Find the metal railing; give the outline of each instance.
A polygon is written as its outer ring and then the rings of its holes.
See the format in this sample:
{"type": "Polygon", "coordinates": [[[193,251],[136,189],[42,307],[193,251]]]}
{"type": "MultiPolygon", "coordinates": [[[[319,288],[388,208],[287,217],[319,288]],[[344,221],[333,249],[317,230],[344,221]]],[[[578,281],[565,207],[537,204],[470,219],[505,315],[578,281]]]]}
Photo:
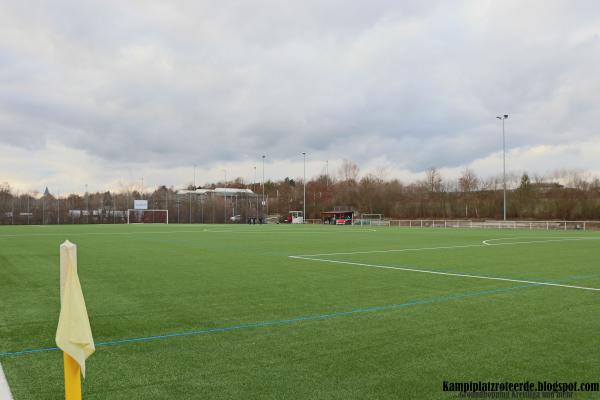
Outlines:
{"type": "MultiPolygon", "coordinates": [[[[415,220],[386,220],[386,226],[395,227],[424,228],[464,228],[497,229],[551,230],[600,230],[600,221],[562,221],[558,220],[538,221],[516,220],[512,221],[494,220],[477,221],[469,220],[450,220],[428,219],[419,219],[415,220]]],[[[381,221],[377,221],[379,226],[381,221]]]]}

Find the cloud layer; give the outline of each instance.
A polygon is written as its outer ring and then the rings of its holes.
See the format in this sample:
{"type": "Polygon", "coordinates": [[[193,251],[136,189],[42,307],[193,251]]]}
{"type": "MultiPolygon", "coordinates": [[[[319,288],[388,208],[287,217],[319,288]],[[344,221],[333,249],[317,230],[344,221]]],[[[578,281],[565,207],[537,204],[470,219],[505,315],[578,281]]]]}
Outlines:
{"type": "Polygon", "coordinates": [[[285,2],[267,0],[218,2],[54,2],[35,5],[14,1],[3,1],[0,25],[0,179],[24,190],[52,184],[71,192],[88,183],[101,188],[145,178],[148,184],[184,185],[192,180],[192,164],[199,165],[199,183],[229,175],[251,180],[262,153],[268,155],[268,177],[298,176],[301,172],[301,151],[309,153],[311,175],[322,172],[324,160],[354,159],[364,171],[384,165],[398,178],[416,176],[432,165],[452,172],[469,165],[492,174],[501,144],[501,126],[495,115],[508,112],[507,141],[513,166],[528,170],[574,168],[600,171],[600,158],[574,155],[587,154],[600,143],[596,112],[600,107],[600,3],[593,1],[506,1],[422,2],[374,1],[370,2],[324,1],[285,2]]]}

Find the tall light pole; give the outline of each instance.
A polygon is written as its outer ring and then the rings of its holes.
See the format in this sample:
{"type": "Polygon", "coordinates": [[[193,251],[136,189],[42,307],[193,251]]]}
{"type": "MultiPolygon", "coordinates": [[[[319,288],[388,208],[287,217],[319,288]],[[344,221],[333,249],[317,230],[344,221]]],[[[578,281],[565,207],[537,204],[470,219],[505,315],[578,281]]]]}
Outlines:
{"type": "MultiPolygon", "coordinates": [[[[188,191],[188,212],[189,216],[188,219],[188,223],[191,224],[192,222],[192,191],[188,191]]],[[[193,163],[193,189],[192,189],[195,193],[196,189],[196,169],[197,165],[193,163]]]]}
{"type": "MultiPolygon", "coordinates": [[[[261,215],[264,209],[265,195],[265,188],[264,171],[264,167],[266,155],[262,155],[262,191],[261,210],[261,215]]],[[[262,219],[262,214],[261,217],[262,219]]]]}
{"type": "Polygon", "coordinates": [[[256,217],[258,217],[258,196],[256,193],[255,187],[257,178],[256,166],[254,166],[254,179],[252,187],[252,189],[256,197],[256,208],[257,214],[256,212],[256,217]]]}
{"type": "Polygon", "coordinates": [[[193,166],[193,182],[194,190],[196,190],[196,167],[197,167],[195,163],[193,166]]]}
{"type": "Polygon", "coordinates": [[[507,202],[506,191],[507,187],[506,180],[506,153],[505,130],[505,120],[509,117],[508,113],[503,115],[495,117],[502,121],[502,130],[503,152],[503,218],[506,222],[507,216],[507,202]]]}
{"type": "Polygon", "coordinates": [[[303,176],[303,223],[305,223],[306,217],[306,152],[302,152],[303,158],[303,162],[304,168],[303,166],[304,171],[303,176]]]}
{"type": "Polygon", "coordinates": [[[223,170],[225,178],[225,184],[224,182],[225,187],[224,196],[224,224],[228,223],[227,222],[226,216],[227,214],[227,194],[226,190],[227,186],[227,172],[225,169],[223,170]]]}

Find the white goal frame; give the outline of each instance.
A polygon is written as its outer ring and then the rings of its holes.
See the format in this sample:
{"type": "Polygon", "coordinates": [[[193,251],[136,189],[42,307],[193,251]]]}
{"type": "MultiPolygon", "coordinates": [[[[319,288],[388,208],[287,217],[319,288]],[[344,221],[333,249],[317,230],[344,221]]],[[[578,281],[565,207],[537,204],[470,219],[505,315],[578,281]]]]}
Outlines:
{"type": "Polygon", "coordinates": [[[377,214],[379,213],[373,214],[368,214],[364,213],[360,215],[360,219],[375,221],[382,221],[384,218],[384,214],[377,214]]]}
{"type": "MultiPolygon", "coordinates": [[[[131,211],[144,213],[147,212],[164,212],[166,213],[165,224],[169,224],[169,214],[168,210],[164,209],[147,209],[143,210],[137,209],[128,209],[127,212],[127,224],[144,224],[144,222],[131,222],[130,219],[131,211]]],[[[155,222],[159,224],[164,222],[155,222]]]]}
{"type": "Polygon", "coordinates": [[[356,225],[380,226],[388,226],[390,222],[384,219],[384,214],[374,213],[366,214],[368,213],[363,213],[353,220],[353,224],[356,225]]]}

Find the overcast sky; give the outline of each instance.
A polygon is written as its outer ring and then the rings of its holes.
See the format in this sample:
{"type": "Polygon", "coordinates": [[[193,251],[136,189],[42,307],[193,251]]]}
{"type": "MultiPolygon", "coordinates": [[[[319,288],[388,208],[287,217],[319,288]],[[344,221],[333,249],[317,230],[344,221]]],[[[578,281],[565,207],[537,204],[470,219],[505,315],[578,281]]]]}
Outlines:
{"type": "Polygon", "coordinates": [[[240,176],[249,181],[262,174],[261,154],[266,154],[265,176],[272,179],[302,176],[302,151],[308,152],[307,175],[312,176],[324,172],[326,159],[333,175],[343,158],[354,160],[365,174],[385,167],[389,178],[418,179],[429,166],[438,167],[450,178],[468,165],[483,177],[501,171],[501,122],[494,117],[502,113],[511,114],[506,123],[509,170],[544,173],[561,168],[576,168],[600,174],[600,1],[376,1],[336,0],[266,1],[21,1],[3,0],[0,6],[0,182],[7,182],[19,190],[81,191],[87,182],[91,190],[116,189],[140,183],[142,175],[146,186],[165,184],[180,187],[193,181],[193,164],[197,164],[197,183],[240,176]]]}

